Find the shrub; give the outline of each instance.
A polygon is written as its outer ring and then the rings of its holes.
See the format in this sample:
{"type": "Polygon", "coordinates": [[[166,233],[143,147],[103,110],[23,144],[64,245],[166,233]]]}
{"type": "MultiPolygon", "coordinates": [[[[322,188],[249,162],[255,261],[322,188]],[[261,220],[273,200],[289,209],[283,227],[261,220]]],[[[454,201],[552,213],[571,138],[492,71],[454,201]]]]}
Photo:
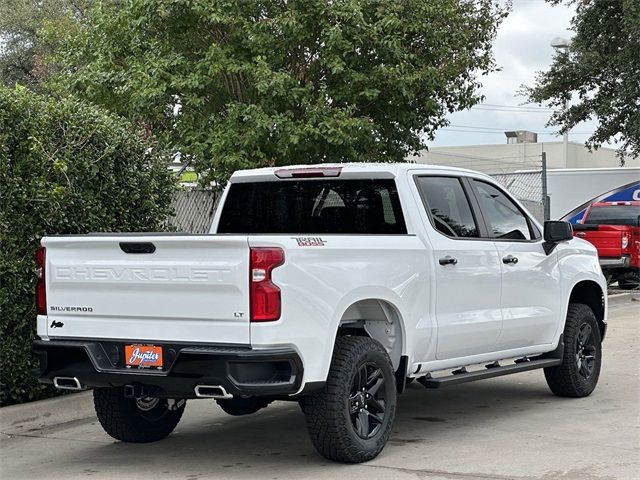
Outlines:
{"type": "Polygon", "coordinates": [[[34,303],[35,274],[34,253],[42,236],[53,234],[85,233],[100,231],[143,231],[162,229],[169,211],[174,182],[160,154],[129,123],[94,106],[84,104],[72,99],[56,99],[35,94],[21,87],[10,89],[0,87],[0,364],[0,404],[4,405],[32,400],[52,395],[51,389],[38,384],[30,370],[36,365],[30,351],[35,332],[36,317],[34,303]]]}

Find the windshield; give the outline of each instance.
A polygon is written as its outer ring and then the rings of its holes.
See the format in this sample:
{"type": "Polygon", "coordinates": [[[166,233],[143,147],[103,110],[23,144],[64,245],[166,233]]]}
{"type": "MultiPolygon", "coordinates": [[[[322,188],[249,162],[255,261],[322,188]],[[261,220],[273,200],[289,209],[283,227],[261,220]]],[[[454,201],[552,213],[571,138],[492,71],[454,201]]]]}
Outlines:
{"type": "Polygon", "coordinates": [[[309,234],[406,234],[406,229],[395,181],[391,179],[376,179],[330,180],[293,180],[241,183],[232,184],[223,207],[217,233],[309,234]]]}
{"type": "Polygon", "coordinates": [[[586,224],[613,225],[623,225],[638,226],[638,217],[640,214],[640,206],[636,205],[613,205],[611,206],[600,206],[592,207],[587,216],[582,222],[586,224]]]}

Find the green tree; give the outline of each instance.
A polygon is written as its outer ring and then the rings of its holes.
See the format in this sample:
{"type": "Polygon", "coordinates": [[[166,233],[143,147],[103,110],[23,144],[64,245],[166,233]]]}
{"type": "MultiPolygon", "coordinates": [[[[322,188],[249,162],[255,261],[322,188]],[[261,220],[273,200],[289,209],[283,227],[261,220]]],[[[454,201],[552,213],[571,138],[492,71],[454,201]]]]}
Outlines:
{"type": "Polygon", "coordinates": [[[45,25],[62,32],[69,28],[75,28],[79,21],[83,19],[90,0],[1,0],[0,5],[0,85],[12,87],[16,84],[37,88],[48,77],[48,69],[43,59],[51,53],[51,47],[39,33],[45,25]]]}
{"type": "Polygon", "coordinates": [[[490,49],[499,23],[506,13],[496,0],[350,0],[330,2],[323,0],[267,0],[238,2],[234,0],[177,0],[170,2],[130,0],[116,6],[102,4],[93,10],[80,32],[55,39],[62,47],[52,60],[63,66],[53,88],[71,92],[144,125],[174,151],[193,160],[204,181],[224,182],[232,171],[241,168],[300,163],[342,161],[402,161],[407,154],[423,147],[423,138],[432,138],[436,129],[447,124],[445,114],[474,106],[478,101],[479,76],[495,69],[490,49]]]}
{"type": "MultiPolygon", "coordinates": [[[[575,4],[576,12],[571,23],[575,34],[567,51],[556,55],[550,69],[538,75],[535,85],[527,90],[531,100],[540,103],[547,102],[558,110],[550,117],[549,126],[559,126],[562,133],[591,118],[598,120],[598,127],[586,143],[589,148],[597,148],[604,143],[612,141],[620,145],[619,153],[623,164],[625,154],[640,155],[640,2],[636,0],[571,0],[566,3],[575,4]],[[570,106],[565,109],[564,102],[572,99],[570,106]]],[[[550,0],[554,4],[559,4],[562,0],[550,0]]]]}
{"type": "Polygon", "coordinates": [[[41,237],[48,234],[83,233],[95,231],[129,231],[162,230],[169,210],[174,181],[165,162],[127,121],[93,106],[87,106],[70,99],[58,100],[32,93],[24,87],[14,89],[0,88],[0,313],[0,405],[35,399],[48,395],[52,392],[38,384],[31,373],[34,363],[30,353],[31,342],[35,335],[36,314],[34,305],[35,275],[34,255],[41,237]]]}

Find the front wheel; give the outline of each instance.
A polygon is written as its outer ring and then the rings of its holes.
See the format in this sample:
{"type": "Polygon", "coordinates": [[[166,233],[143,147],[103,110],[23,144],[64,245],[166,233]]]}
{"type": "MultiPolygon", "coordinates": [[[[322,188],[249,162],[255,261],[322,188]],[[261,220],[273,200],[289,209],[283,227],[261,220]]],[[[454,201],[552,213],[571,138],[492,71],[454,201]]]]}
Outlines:
{"type": "Polygon", "coordinates": [[[640,272],[636,271],[635,270],[622,279],[618,279],[618,285],[620,289],[627,290],[640,289],[640,272]]]}
{"type": "Polygon", "coordinates": [[[307,425],[313,444],[320,454],[331,460],[353,463],[363,462],[375,458],[384,447],[389,437],[395,416],[397,396],[393,368],[387,353],[380,343],[367,337],[345,336],[337,339],[326,384],[321,391],[305,398],[304,410],[307,425]]]}
{"type": "Polygon", "coordinates": [[[600,373],[602,356],[600,331],[594,313],[586,304],[571,303],[569,307],[563,337],[564,342],[563,363],[557,366],[544,369],[545,377],[549,387],[555,395],[563,397],[584,397],[590,395],[596,387],[600,373]]]}
{"type": "Polygon", "coordinates": [[[111,437],[125,442],[140,443],[147,443],[160,440],[168,436],[176,427],[184,411],[186,401],[175,402],[165,399],[151,397],[129,398],[125,397],[123,389],[119,387],[93,388],[94,406],[98,419],[103,428],[111,437]]]}

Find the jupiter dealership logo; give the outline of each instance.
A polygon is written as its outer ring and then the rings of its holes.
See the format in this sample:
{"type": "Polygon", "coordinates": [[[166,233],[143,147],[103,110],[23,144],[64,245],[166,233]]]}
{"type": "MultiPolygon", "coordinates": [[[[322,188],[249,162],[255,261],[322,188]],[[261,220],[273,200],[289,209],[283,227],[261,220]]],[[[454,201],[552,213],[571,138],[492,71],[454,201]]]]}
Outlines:
{"type": "Polygon", "coordinates": [[[151,351],[141,351],[140,348],[135,348],[132,352],[129,358],[128,363],[142,365],[146,363],[153,363],[157,362],[159,358],[159,354],[151,351]]]}
{"type": "Polygon", "coordinates": [[[153,345],[125,345],[125,353],[126,365],[128,368],[135,367],[141,368],[150,367],[154,367],[161,368],[163,363],[162,352],[162,347],[153,345]]]}

